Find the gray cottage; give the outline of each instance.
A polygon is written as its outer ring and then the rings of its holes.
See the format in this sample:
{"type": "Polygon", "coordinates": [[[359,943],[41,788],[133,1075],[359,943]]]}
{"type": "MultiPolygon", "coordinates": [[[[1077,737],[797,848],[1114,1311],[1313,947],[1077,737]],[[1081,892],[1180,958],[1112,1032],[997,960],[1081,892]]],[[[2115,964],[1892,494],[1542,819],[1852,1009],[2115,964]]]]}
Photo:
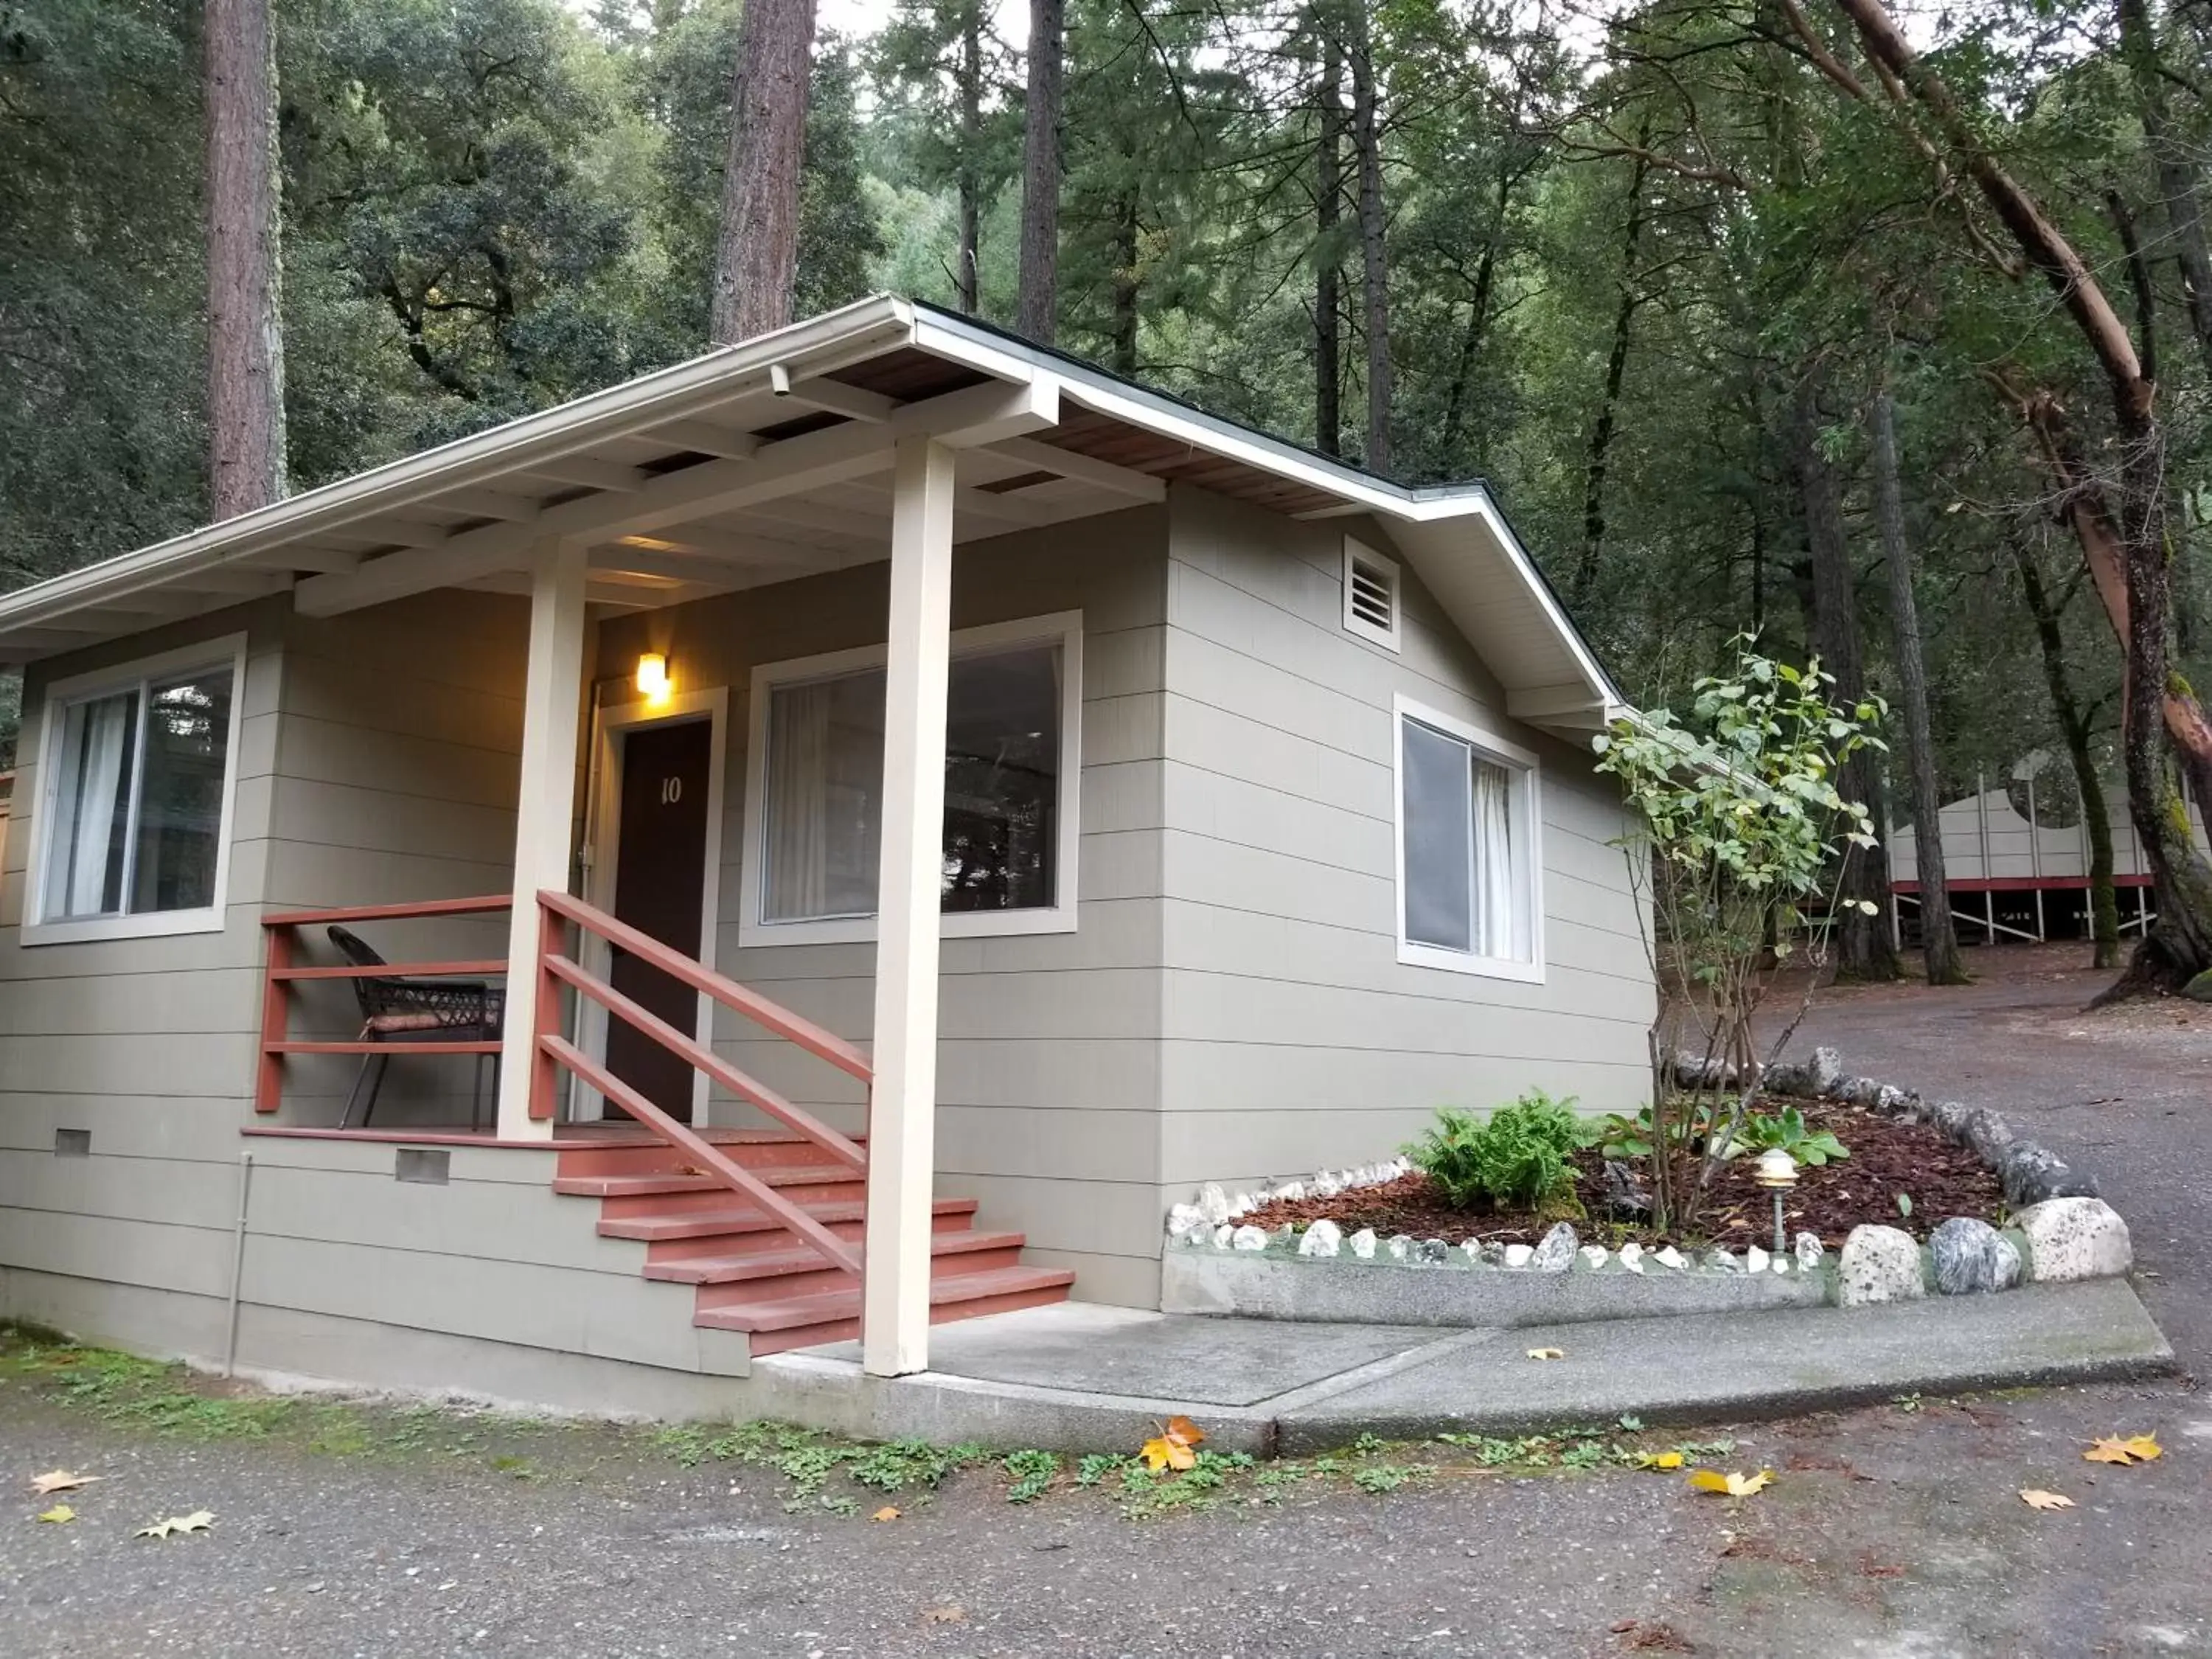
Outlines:
{"type": "Polygon", "coordinates": [[[882,296],[0,599],[0,659],[26,664],[24,728],[0,882],[0,1312],[140,1349],[380,1386],[449,1388],[586,1410],[728,1412],[755,1356],[857,1335],[876,1376],[925,1369],[930,1323],[1064,1298],[1158,1306],[1164,1212],[1205,1180],[1237,1184],[1387,1154],[1443,1103],[1487,1106],[1536,1086],[1605,1110],[1641,1099],[1654,990],[1620,852],[1620,805],[1586,744],[1621,700],[1480,484],[1407,490],[928,307],[882,296]]]}

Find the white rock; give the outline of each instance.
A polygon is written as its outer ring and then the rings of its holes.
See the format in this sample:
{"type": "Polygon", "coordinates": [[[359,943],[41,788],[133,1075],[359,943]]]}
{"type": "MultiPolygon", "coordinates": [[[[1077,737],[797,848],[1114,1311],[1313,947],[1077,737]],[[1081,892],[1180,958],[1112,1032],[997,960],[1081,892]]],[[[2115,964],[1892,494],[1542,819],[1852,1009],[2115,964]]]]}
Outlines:
{"type": "Polygon", "coordinates": [[[2132,1263],[2131,1243],[2125,1222],[2101,1199],[2078,1196],[2049,1199],[2018,1212],[2013,1223],[2027,1237],[2027,1277],[2032,1282],[2062,1282],[2125,1273],[2132,1263]]]}
{"type": "Polygon", "coordinates": [[[1249,1193],[1239,1193],[1233,1198],[1231,1212],[1232,1218],[1248,1214],[1258,1207],[1261,1200],[1255,1194],[1249,1193]]]}
{"type": "Polygon", "coordinates": [[[1800,1270],[1807,1272],[1815,1271],[1821,1266],[1825,1253],[1821,1240],[1809,1231],[1801,1231],[1795,1243],[1796,1259],[1800,1270]]]}
{"type": "Polygon", "coordinates": [[[1245,1225],[1235,1229],[1231,1240],[1232,1247],[1237,1250],[1249,1252],[1261,1252],[1267,1249],[1268,1243],[1268,1235],[1260,1228],[1251,1225],[1245,1225]]]}
{"type": "Polygon", "coordinates": [[[1705,1265],[1711,1270],[1725,1273],[1740,1272],[1743,1265],[1724,1248],[1717,1246],[1705,1252],[1705,1265]]]}
{"type": "Polygon", "coordinates": [[[1919,1244],[1900,1229],[1876,1224],[1863,1224],[1853,1229],[1840,1249],[1838,1267],[1838,1303],[1845,1308],[1918,1299],[1926,1295],[1919,1244]]]}
{"type": "Polygon", "coordinates": [[[1299,1241],[1298,1253],[1301,1257],[1333,1258],[1339,1255],[1341,1245],[1341,1231],[1333,1220],[1324,1218],[1315,1222],[1308,1228],[1299,1241]]]}
{"type": "Polygon", "coordinates": [[[1305,1185],[1301,1182],[1294,1180],[1282,1183],[1273,1189],[1272,1197],[1278,1200],[1297,1200],[1305,1198],[1307,1191],[1305,1185]]]}
{"type": "Polygon", "coordinates": [[[1644,1271],[1643,1258],[1644,1253],[1641,1244],[1632,1240],[1621,1245],[1619,1255],[1621,1265],[1629,1271],[1642,1274],[1644,1271]]]}
{"type": "Polygon", "coordinates": [[[1344,1183],[1332,1172],[1324,1170],[1317,1173],[1310,1185],[1309,1189],[1312,1195],[1318,1197],[1333,1197],[1340,1194],[1344,1189],[1344,1183]]]}
{"type": "Polygon", "coordinates": [[[1527,1268],[1534,1256],[1534,1246],[1517,1243],[1506,1245],[1504,1252],[1504,1267],[1513,1269],[1527,1268]]]}
{"type": "Polygon", "coordinates": [[[1180,1238],[1187,1234],[1203,1229],[1210,1229],[1211,1224],[1203,1212],[1198,1206],[1191,1204],[1177,1204],[1170,1207],[1166,1222],[1167,1234],[1172,1238],[1180,1238]]]}
{"type": "Polygon", "coordinates": [[[1769,1266],[1771,1271],[1778,1274],[1786,1274],[1790,1270],[1791,1263],[1788,1256],[1777,1255],[1771,1259],[1769,1266]]]}
{"type": "Polygon", "coordinates": [[[1218,1249],[1228,1249],[1231,1247],[1235,1230],[1224,1223],[1214,1230],[1212,1238],[1213,1245],[1218,1249]]]}
{"type": "Polygon", "coordinates": [[[1387,1255],[1394,1261],[1403,1262],[1410,1259],[1413,1249],[1414,1242],[1409,1235],[1395,1235],[1389,1240],[1386,1248],[1387,1255]]]}
{"type": "Polygon", "coordinates": [[[1753,1244],[1747,1248],[1744,1257],[1744,1265],[1747,1272],[1756,1273],[1766,1271],[1771,1255],[1762,1246],[1753,1244]]]}
{"type": "Polygon", "coordinates": [[[1376,1254],[1377,1237],[1373,1230],[1363,1228],[1353,1234],[1346,1241],[1356,1258],[1370,1261],[1376,1254]]]}
{"type": "Polygon", "coordinates": [[[1654,1254],[1652,1259],[1671,1270],[1680,1271],[1686,1267],[1686,1261],[1674,1246],[1668,1244],[1654,1254]]]}
{"type": "Polygon", "coordinates": [[[1470,1266],[1480,1266],[1482,1259],[1482,1245],[1477,1238],[1468,1238],[1462,1243],[1459,1248],[1470,1266]]]}
{"type": "Polygon", "coordinates": [[[1218,1225],[1231,1219],[1231,1207],[1227,1194],[1218,1183],[1209,1182],[1202,1186],[1197,1197],[1197,1206],[1207,1222],[1218,1225]]]}
{"type": "Polygon", "coordinates": [[[1610,1253],[1606,1247],[1593,1244],[1582,1246],[1578,1253],[1592,1271],[1601,1269],[1610,1253]]]}

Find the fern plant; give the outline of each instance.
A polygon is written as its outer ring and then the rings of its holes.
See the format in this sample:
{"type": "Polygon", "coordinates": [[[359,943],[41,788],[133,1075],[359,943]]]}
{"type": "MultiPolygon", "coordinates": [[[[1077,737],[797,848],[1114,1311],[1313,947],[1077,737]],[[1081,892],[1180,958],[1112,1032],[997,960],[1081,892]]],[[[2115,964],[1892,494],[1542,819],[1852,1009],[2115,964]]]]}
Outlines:
{"type": "Polygon", "coordinates": [[[1463,1210],[1502,1205],[1533,1206],[1571,1182],[1568,1156],[1586,1140],[1586,1132],[1567,1102],[1559,1102],[1538,1090],[1492,1113],[1487,1121],[1459,1109],[1439,1108],[1436,1123],[1420,1140],[1404,1149],[1450,1207],[1463,1210]]]}

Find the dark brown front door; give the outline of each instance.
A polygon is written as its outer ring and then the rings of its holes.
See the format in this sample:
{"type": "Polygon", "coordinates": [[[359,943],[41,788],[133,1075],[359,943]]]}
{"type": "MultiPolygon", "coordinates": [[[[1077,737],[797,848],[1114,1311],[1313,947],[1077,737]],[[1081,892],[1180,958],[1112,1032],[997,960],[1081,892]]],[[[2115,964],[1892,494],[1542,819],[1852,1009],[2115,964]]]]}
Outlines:
{"type": "MultiPolygon", "coordinates": [[[[713,722],[698,720],[633,727],[623,738],[619,826],[613,911],[617,918],[695,961],[701,956],[704,872],[708,834],[708,789],[713,722]]],[[[695,1069],[617,1016],[608,1016],[605,1059],[610,1070],[673,1116],[690,1120],[695,1069]]],[[[619,948],[613,952],[611,977],[613,987],[687,1035],[697,1035],[697,993],[619,948]]]]}

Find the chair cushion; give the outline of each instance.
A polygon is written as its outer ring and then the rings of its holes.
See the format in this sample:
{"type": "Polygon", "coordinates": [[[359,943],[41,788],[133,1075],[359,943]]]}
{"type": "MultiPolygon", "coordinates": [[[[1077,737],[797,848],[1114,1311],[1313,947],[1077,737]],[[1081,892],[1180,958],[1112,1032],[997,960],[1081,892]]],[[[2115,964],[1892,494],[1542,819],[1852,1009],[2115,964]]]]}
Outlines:
{"type": "Polygon", "coordinates": [[[425,1010],[417,1012],[396,1012],[380,1013],[371,1017],[367,1023],[367,1029],[380,1035],[440,1029],[447,1023],[434,1012],[425,1010]]]}

